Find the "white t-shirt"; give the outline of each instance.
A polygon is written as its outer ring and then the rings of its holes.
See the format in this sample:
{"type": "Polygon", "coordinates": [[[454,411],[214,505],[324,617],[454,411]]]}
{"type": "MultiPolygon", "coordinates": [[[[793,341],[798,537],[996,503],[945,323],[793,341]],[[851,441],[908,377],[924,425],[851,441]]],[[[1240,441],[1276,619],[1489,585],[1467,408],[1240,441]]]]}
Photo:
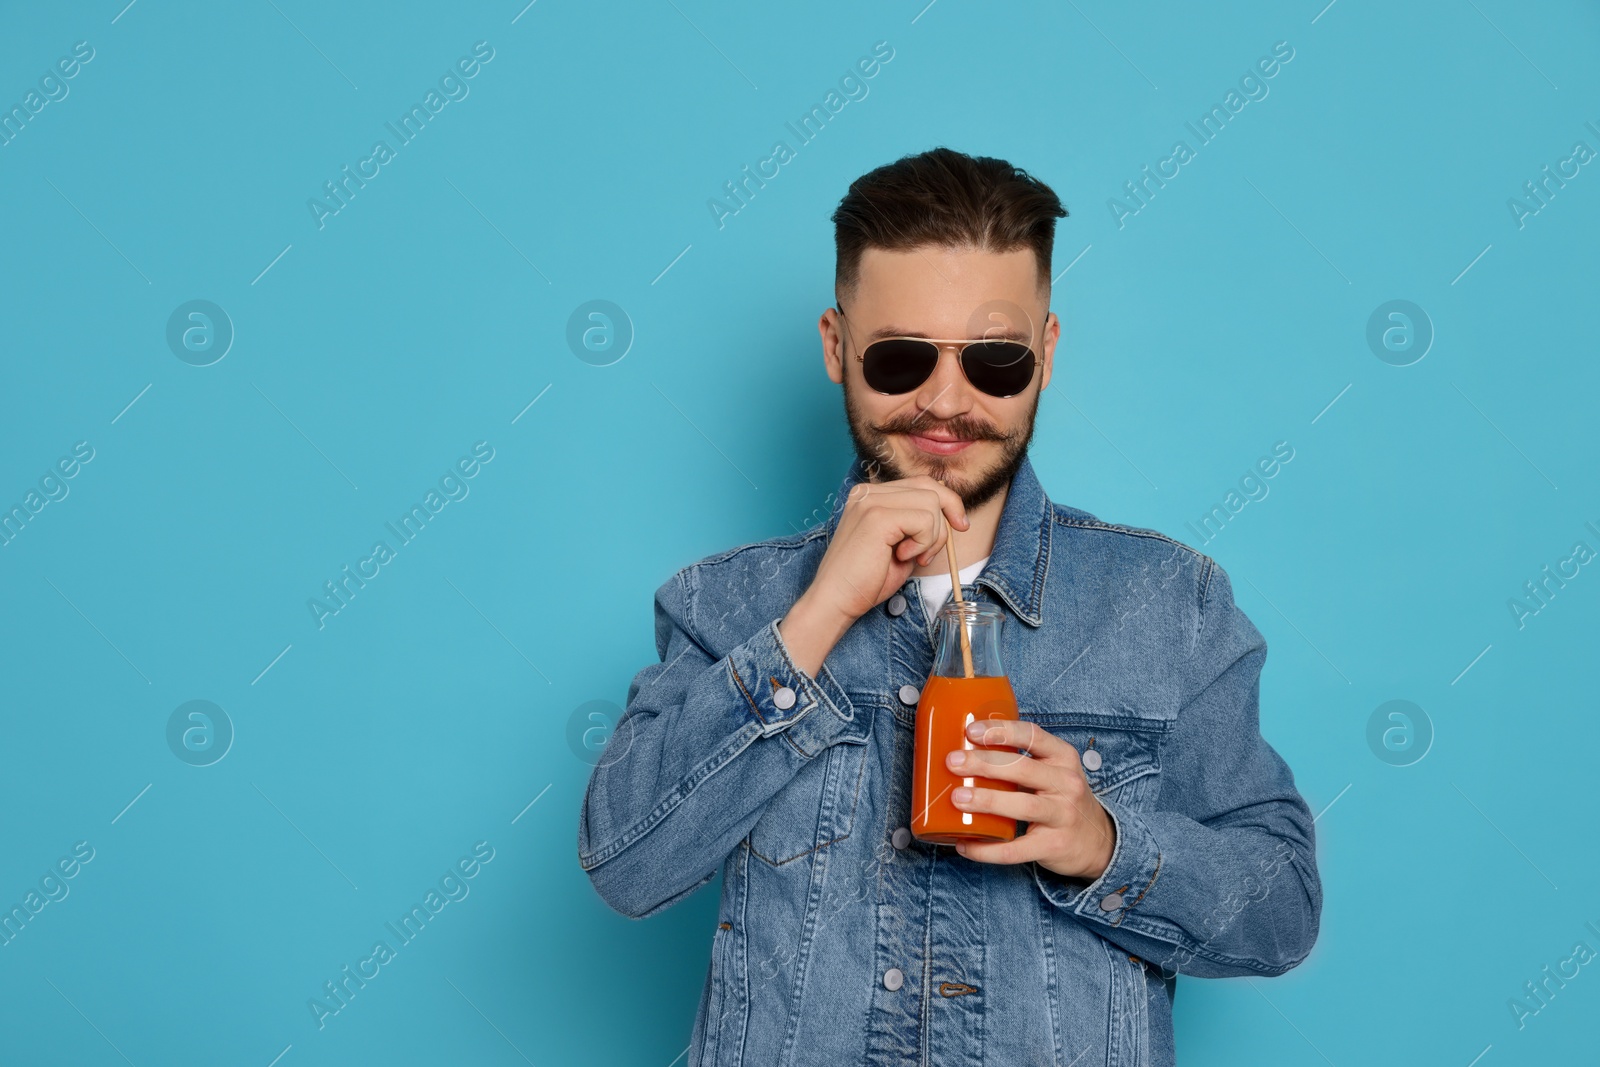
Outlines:
{"type": "MultiPolygon", "coordinates": [[[[952,595],[952,585],[948,569],[932,574],[915,577],[923,602],[926,615],[930,622],[936,618],[939,610],[952,595]]],[[[969,585],[981,572],[990,557],[987,556],[958,571],[962,586],[969,585]]]]}

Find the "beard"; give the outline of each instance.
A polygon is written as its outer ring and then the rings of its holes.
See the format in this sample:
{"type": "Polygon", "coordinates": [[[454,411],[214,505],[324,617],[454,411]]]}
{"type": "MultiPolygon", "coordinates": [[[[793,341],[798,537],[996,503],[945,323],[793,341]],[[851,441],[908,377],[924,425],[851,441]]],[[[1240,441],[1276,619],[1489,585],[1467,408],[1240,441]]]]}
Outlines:
{"type": "Polygon", "coordinates": [[[902,479],[923,472],[955,491],[968,511],[978,508],[1006,489],[1025,459],[1033,431],[1040,394],[1036,392],[1026,419],[1021,428],[1007,434],[990,424],[963,417],[947,420],[934,419],[925,411],[920,416],[907,415],[876,427],[870,424],[853,405],[847,385],[842,388],[848,427],[859,460],[865,465],[869,481],[878,482],[902,479]],[[927,470],[907,473],[895,462],[890,434],[940,432],[962,439],[998,441],[1002,453],[987,469],[975,471],[970,477],[959,476],[955,462],[970,449],[949,457],[921,455],[917,458],[927,470]]]}

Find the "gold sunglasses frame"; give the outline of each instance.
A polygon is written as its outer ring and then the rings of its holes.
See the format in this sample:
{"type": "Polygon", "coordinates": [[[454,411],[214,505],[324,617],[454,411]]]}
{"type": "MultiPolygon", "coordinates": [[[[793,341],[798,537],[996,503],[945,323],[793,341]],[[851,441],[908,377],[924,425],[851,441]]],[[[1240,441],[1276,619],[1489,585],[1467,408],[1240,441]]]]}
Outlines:
{"type": "MultiPolygon", "coordinates": [[[[933,344],[940,350],[941,357],[944,350],[954,347],[956,351],[956,362],[968,384],[984,395],[998,399],[1012,399],[1021,395],[1021,391],[1003,396],[991,393],[978,386],[968,377],[962,357],[966,349],[972,345],[992,343],[993,339],[941,339],[898,335],[889,337],[874,338],[872,344],[892,340],[908,340],[933,344]]],[[[1033,357],[1033,373],[1038,372],[1042,366],[1042,357],[1031,345],[1008,338],[1000,338],[1003,342],[1022,345],[1033,357]]],[[[887,393],[868,385],[877,394],[887,396],[903,396],[926,382],[926,379],[902,393],[887,393]]],[[[864,350],[854,353],[854,361],[864,364],[864,350]]],[[[847,316],[836,304],[835,309],[842,320],[847,316]]],[[[928,376],[932,377],[937,368],[937,361],[928,376]]],[[[1034,378],[1030,372],[1029,385],[1034,378]]]]}

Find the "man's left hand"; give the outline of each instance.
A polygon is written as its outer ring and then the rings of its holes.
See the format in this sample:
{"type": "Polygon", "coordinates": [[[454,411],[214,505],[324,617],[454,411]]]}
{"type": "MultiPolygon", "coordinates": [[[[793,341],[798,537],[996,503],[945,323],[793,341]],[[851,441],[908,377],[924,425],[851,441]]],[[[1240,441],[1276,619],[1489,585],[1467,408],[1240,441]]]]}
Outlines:
{"type": "Polygon", "coordinates": [[[964,812],[989,812],[1027,822],[1027,831],[1008,842],[970,842],[956,845],[959,855],[980,862],[1012,864],[1031,861],[1060,875],[1092,881],[1099,878],[1111,861],[1115,842],[1115,825],[1090,788],[1077,749],[1029,720],[989,719],[969,723],[966,734],[974,744],[1015,747],[1024,751],[956,750],[947,754],[946,764],[956,775],[1012,781],[1019,787],[1015,792],[978,787],[958,787],[951,792],[954,805],[964,812]]]}

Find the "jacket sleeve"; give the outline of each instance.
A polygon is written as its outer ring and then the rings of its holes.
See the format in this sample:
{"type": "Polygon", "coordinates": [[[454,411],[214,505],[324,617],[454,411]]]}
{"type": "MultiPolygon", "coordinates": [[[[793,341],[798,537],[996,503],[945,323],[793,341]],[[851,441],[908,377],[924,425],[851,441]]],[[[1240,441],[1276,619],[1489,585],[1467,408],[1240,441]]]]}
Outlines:
{"type": "Polygon", "coordinates": [[[1322,894],[1315,856],[1313,819],[1284,761],[1259,733],[1259,676],[1267,653],[1264,639],[1234,601],[1228,575],[1209,558],[1198,584],[1200,601],[1199,631],[1188,663],[1187,699],[1164,745],[1158,795],[1149,809],[1138,810],[1101,798],[1117,830],[1113,856],[1104,874],[1092,883],[1069,879],[1031,863],[1040,891],[1056,906],[1070,911],[1106,939],[1157,967],[1169,978],[1179,973],[1208,977],[1281,974],[1306,958],[1318,934],[1322,894]]]}
{"type": "Polygon", "coordinates": [[[694,613],[696,570],[688,567],[657,589],[654,602],[656,646],[660,661],[638,671],[629,688],[626,707],[589,779],[580,814],[577,855],[604,902],[627,917],[646,918],[674,903],[711,879],[727,856],[751,830],[769,802],[807,763],[837,741],[865,742],[865,725],[824,663],[815,680],[795,666],[773,620],[722,655],[708,648],[696,632],[694,613]]]}

